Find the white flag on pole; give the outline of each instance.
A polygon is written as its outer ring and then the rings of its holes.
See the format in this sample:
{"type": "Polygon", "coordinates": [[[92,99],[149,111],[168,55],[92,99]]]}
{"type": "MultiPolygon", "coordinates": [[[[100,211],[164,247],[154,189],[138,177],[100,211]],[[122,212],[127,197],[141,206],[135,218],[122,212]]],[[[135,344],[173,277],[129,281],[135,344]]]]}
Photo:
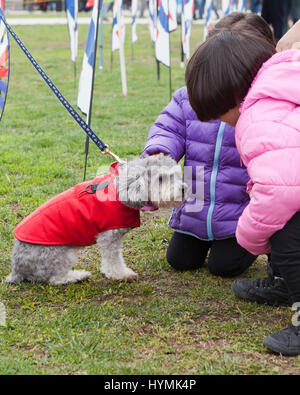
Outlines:
{"type": "Polygon", "coordinates": [[[97,23],[100,21],[97,21],[98,13],[98,3],[102,0],[95,0],[93,8],[91,20],[89,28],[87,41],[83,58],[82,68],[80,77],[78,95],[77,101],[77,105],[83,114],[87,115],[89,114],[91,98],[92,93],[93,75],[93,71],[95,52],[95,46],[97,30],[97,23]]]}
{"type": "Polygon", "coordinates": [[[223,14],[224,16],[229,14],[230,12],[230,4],[231,0],[222,0],[222,8],[223,14]]]}
{"type": "Polygon", "coordinates": [[[169,32],[171,32],[177,29],[177,0],[169,0],[169,15],[168,13],[169,21],[169,32]]]}
{"type": "Polygon", "coordinates": [[[112,35],[112,51],[119,50],[120,48],[120,38],[121,38],[124,45],[125,35],[125,24],[122,9],[122,0],[114,0],[113,3],[113,14],[112,35]],[[118,19],[118,3],[119,1],[120,9],[120,22],[118,19]]]}
{"type": "Polygon", "coordinates": [[[169,22],[168,13],[169,15],[168,6],[168,0],[158,0],[158,10],[157,25],[156,32],[155,51],[156,59],[168,67],[170,67],[170,41],[169,26],[169,22]]]}
{"type": "Polygon", "coordinates": [[[246,10],[246,0],[238,0],[237,10],[240,12],[245,12],[246,10]]]}
{"type": "Polygon", "coordinates": [[[124,51],[125,31],[125,23],[122,11],[122,0],[113,0],[113,18],[112,41],[112,51],[120,50],[120,69],[121,73],[122,91],[124,96],[128,95],[127,94],[127,83],[126,74],[125,55],[124,51]]]}
{"type": "Polygon", "coordinates": [[[152,42],[155,42],[156,40],[156,35],[157,17],[157,5],[156,0],[149,0],[149,17],[148,24],[151,38],[152,42]]]}
{"type": "Polygon", "coordinates": [[[204,35],[204,41],[206,38],[208,33],[211,29],[213,24],[212,23],[212,1],[214,0],[209,0],[206,2],[205,13],[206,17],[205,18],[204,35]]]}
{"type": "Polygon", "coordinates": [[[71,58],[71,59],[74,63],[76,60],[77,55],[78,51],[78,23],[77,25],[78,17],[78,0],[66,0],[66,9],[68,26],[70,38],[71,58]]]}
{"type": "Polygon", "coordinates": [[[190,57],[190,40],[192,23],[193,19],[194,5],[194,0],[183,0],[181,16],[181,30],[182,46],[183,52],[187,59],[191,58],[190,57]]]}

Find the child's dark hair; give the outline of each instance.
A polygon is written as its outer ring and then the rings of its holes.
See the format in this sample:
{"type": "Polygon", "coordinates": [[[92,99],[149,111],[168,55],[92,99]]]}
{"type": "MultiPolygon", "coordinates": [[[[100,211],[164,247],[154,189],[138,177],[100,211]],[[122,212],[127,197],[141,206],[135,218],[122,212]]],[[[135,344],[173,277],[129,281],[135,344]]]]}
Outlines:
{"type": "Polygon", "coordinates": [[[215,35],[221,32],[225,31],[229,31],[241,33],[254,32],[258,35],[270,42],[276,48],[276,44],[273,33],[268,23],[259,15],[254,13],[250,13],[232,12],[217,22],[212,30],[209,31],[207,38],[210,38],[215,35]]]}
{"type": "Polygon", "coordinates": [[[206,121],[217,119],[222,115],[242,102],[248,91],[256,74],[264,62],[268,60],[276,51],[273,44],[253,30],[249,30],[242,32],[230,31],[226,30],[213,35],[204,42],[195,52],[188,63],[186,71],[186,82],[190,103],[192,107],[201,121],[206,121]]]}

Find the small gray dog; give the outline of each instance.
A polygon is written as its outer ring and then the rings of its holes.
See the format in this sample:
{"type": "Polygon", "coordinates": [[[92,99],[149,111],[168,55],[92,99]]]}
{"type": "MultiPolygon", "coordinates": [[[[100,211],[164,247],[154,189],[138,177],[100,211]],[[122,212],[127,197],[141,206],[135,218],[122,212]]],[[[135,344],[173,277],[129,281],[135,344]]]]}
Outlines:
{"type": "Polygon", "coordinates": [[[71,270],[77,261],[77,248],[97,243],[102,257],[101,270],[107,277],[116,280],[132,280],[137,278],[137,273],[127,267],[124,261],[122,251],[122,238],[131,229],[139,225],[139,210],[146,205],[157,207],[179,207],[183,201],[186,188],[183,182],[181,167],[170,157],[163,154],[152,156],[132,160],[125,164],[112,164],[108,175],[98,177],[93,180],[79,184],[48,201],[23,220],[15,229],[15,241],[12,257],[12,271],[5,281],[9,283],[16,283],[24,280],[40,282],[48,282],[54,285],[72,283],[89,279],[91,274],[84,270],[71,270]]]}

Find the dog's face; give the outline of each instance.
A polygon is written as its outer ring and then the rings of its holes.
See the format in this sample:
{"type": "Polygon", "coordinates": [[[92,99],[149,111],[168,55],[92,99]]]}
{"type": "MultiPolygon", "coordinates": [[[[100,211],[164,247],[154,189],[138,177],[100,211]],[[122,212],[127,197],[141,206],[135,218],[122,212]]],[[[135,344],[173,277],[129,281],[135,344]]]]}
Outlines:
{"type": "Polygon", "coordinates": [[[148,204],[158,207],[179,207],[184,199],[184,194],[186,190],[186,186],[183,182],[181,167],[170,157],[163,154],[150,156],[140,159],[135,159],[120,167],[119,172],[119,199],[125,204],[131,207],[140,208],[148,204]]]}

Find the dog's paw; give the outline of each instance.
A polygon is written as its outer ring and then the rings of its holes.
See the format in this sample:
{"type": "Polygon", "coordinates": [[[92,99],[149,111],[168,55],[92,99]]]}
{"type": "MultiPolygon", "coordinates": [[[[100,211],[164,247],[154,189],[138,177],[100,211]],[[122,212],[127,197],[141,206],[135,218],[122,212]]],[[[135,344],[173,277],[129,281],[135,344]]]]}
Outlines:
{"type": "Polygon", "coordinates": [[[91,277],[91,273],[84,270],[70,270],[66,275],[62,276],[55,276],[50,279],[49,280],[50,284],[55,285],[60,285],[72,283],[75,283],[87,280],[91,277]]]}
{"type": "Polygon", "coordinates": [[[12,274],[11,274],[7,276],[5,280],[6,283],[13,283],[14,281],[12,279],[12,274]]]}
{"type": "Polygon", "coordinates": [[[119,279],[122,280],[133,281],[137,279],[138,278],[138,274],[132,270],[128,268],[127,269],[123,275],[123,277],[119,279]]]}
{"type": "Polygon", "coordinates": [[[103,270],[103,267],[101,270],[102,273],[105,274],[106,277],[113,280],[120,280],[133,281],[137,279],[138,278],[138,274],[129,268],[127,267],[123,268],[121,269],[123,270],[117,271],[103,270]]]}
{"type": "Polygon", "coordinates": [[[11,284],[20,282],[24,279],[23,278],[16,276],[11,273],[11,274],[6,277],[5,282],[8,283],[13,283],[11,284]]]}

